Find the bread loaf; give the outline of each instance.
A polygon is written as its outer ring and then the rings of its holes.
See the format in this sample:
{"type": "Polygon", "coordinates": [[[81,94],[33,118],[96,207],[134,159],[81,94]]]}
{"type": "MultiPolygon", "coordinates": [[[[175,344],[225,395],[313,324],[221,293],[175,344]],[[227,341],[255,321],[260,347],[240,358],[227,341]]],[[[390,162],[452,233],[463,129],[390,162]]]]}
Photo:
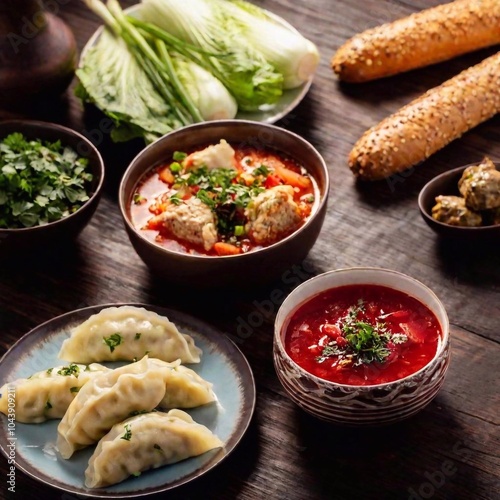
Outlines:
{"type": "Polygon", "coordinates": [[[362,82],[392,75],[435,63],[475,50],[500,43],[500,0],[459,0],[419,12],[402,19],[369,30],[355,36],[338,49],[331,62],[334,71],[341,80],[351,82],[362,82]]]}
{"type": "Polygon", "coordinates": [[[439,86],[432,89],[367,131],[356,143],[349,156],[349,166],[355,175],[362,179],[371,180],[382,179],[407,169],[421,162],[440,149],[469,130],[500,112],[500,51],[480,63],[462,72],[439,86]]]}

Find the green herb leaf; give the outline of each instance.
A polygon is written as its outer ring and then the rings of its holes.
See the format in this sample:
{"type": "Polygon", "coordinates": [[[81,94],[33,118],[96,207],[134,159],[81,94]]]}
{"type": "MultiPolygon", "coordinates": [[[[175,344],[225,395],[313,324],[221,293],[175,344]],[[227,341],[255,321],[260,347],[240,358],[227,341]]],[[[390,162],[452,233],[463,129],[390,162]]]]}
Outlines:
{"type": "Polygon", "coordinates": [[[143,197],[143,196],[136,192],[133,196],[133,200],[134,204],[139,205],[143,203],[143,202],[147,199],[143,197]]]}
{"type": "Polygon", "coordinates": [[[323,349],[321,355],[316,358],[317,362],[321,363],[332,357],[338,357],[339,363],[344,364],[348,363],[354,366],[358,366],[375,362],[382,363],[388,358],[391,352],[388,346],[389,342],[396,344],[401,344],[408,340],[406,335],[402,334],[394,334],[388,330],[384,322],[378,321],[373,325],[357,318],[365,312],[365,302],[361,299],[357,301],[357,305],[350,308],[345,316],[340,322],[340,327],[343,334],[343,338],[330,341],[323,349]]]}
{"type": "Polygon", "coordinates": [[[173,159],[177,162],[182,162],[187,156],[186,152],[176,151],[173,154],[173,159]]]}
{"type": "Polygon", "coordinates": [[[14,133],[4,138],[0,143],[0,228],[17,228],[39,226],[66,217],[80,208],[89,198],[92,175],[88,170],[88,160],[80,157],[71,149],[62,147],[60,141],[52,143],[36,140],[28,141],[22,134],[14,133]]]}
{"type": "Polygon", "coordinates": [[[108,337],[103,337],[103,342],[110,348],[110,352],[114,351],[116,347],[123,343],[123,338],[119,333],[115,333],[108,337]]]}
{"type": "Polygon", "coordinates": [[[71,387],[70,390],[71,393],[78,393],[80,389],[80,387],[74,386],[76,387],[71,387]]]}
{"type": "Polygon", "coordinates": [[[132,436],[132,433],[130,429],[130,425],[129,424],[125,424],[124,428],[125,430],[125,434],[119,439],[123,439],[129,442],[132,436]]]}
{"type": "Polygon", "coordinates": [[[68,366],[64,367],[57,371],[57,374],[65,376],[75,375],[73,376],[78,377],[80,370],[79,366],[73,363],[68,366]]]}

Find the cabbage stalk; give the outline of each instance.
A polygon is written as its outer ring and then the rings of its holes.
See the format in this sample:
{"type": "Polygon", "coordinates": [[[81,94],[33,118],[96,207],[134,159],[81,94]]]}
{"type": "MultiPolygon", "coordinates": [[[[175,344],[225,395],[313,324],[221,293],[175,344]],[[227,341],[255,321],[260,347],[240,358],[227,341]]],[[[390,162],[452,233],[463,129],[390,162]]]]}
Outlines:
{"type": "MultiPolygon", "coordinates": [[[[198,62],[219,79],[235,97],[240,109],[250,111],[258,110],[262,106],[269,106],[276,103],[283,94],[283,75],[265,57],[261,52],[242,38],[244,27],[240,21],[227,13],[223,2],[200,0],[143,0],[140,11],[140,18],[146,23],[155,25],[168,34],[203,51],[198,53],[198,62]]],[[[137,24],[146,30],[148,26],[137,24]]]]}
{"type": "MultiPolygon", "coordinates": [[[[303,84],[312,77],[319,63],[319,53],[317,47],[293,28],[286,27],[272,19],[264,10],[243,0],[142,0],[141,18],[145,21],[155,24],[172,35],[198,47],[208,50],[220,50],[220,54],[229,53],[226,60],[237,67],[240,63],[243,70],[249,63],[249,52],[252,47],[252,54],[259,54],[282,75],[284,89],[295,88],[303,84]],[[247,47],[248,53],[241,47],[247,47]]],[[[263,75],[255,75],[257,80],[263,75]]]]}
{"type": "Polygon", "coordinates": [[[187,60],[166,45],[162,40],[146,35],[129,23],[116,0],[110,0],[107,7],[99,0],[86,0],[87,5],[105,21],[107,26],[96,43],[83,56],[76,74],[80,81],[76,93],[85,101],[93,103],[115,122],[111,136],[114,141],[128,140],[134,137],[141,137],[150,142],[173,130],[197,121],[236,117],[237,110],[236,101],[222,83],[192,60],[187,60]]]}
{"type": "Polygon", "coordinates": [[[223,84],[209,72],[204,69],[197,64],[181,56],[173,57],[173,63],[179,78],[184,87],[199,110],[204,120],[232,119],[236,116],[238,108],[236,101],[223,84]]]}
{"type": "Polygon", "coordinates": [[[115,128],[112,132],[112,139],[116,142],[142,136],[149,142],[183,125],[170,105],[157,90],[123,40],[113,35],[109,30],[105,29],[96,44],[86,52],[76,72],[80,82],[76,93],[86,101],[94,104],[114,121],[115,128]]]}

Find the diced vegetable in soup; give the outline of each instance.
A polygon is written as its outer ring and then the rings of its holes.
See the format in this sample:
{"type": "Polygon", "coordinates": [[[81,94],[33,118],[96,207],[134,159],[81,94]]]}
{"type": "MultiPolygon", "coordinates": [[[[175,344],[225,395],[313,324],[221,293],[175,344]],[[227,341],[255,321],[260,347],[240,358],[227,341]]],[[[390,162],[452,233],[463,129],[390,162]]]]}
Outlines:
{"type": "Polygon", "coordinates": [[[131,220],[135,227],[147,237],[171,250],[194,254],[214,256],[227,256],[241,254],[276,243],[300,228],[307,220],[317,205],[318,191],[314,178],[300,165],[292,159],[270,149],[263,149],[246,145],[234,145],[222,140],[217,144],[212,144],[194,151],[176,152],[166,163],[154,168],[139,183],[131,201],[131,220]]]}
{"type": "Polygon", "coordinates": [[[338,287],[319,294],[298,308],[285,326],[285,350],[297,364],[313,375],[333,382],[350,385],[371,385],[395,381],[414,373],[429,363],[436,353],[442,331],[437,318],[424,304],[402,292],[383,286],[362,284],[338,287]]]}

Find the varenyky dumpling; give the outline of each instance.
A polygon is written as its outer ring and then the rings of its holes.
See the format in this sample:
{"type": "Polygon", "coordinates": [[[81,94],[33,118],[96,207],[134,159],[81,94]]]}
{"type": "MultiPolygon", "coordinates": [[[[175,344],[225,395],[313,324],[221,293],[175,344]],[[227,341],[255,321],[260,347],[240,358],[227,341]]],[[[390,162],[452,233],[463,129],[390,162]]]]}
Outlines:
{"type": "Polygon", "coordinates": [[[88,365],[72,364],[65,366],[57,366],[36,373],[27,378],[22,378],[6,384],[0,388],[0,411],[7,415],[9,402],[14,403],[15,407],[15,420],[24,423],[39,423],[51,419],[62,418],[81,387],[97,374],[106,372],[111,369],[96,363],[88,365]]]}
{"type": "Polygon", "coordinates": [[[139,307],[127,306],[106,308],[93,315],[71,331],[71,336],[64,341],[58,356],[61,359],[73,362],[85,363],[109,361],[132,361],[142,358],[145,354],[169,362],[180,359],[182,363],[200,363],[201,350],[195,346],[194,341],[189,335],[180,333],[174,323],[156,313],[139,307]]]}
{"type": "Polygon", "coordinates": [[[205,380],[193,370],[180,364],[180,360],[170,363],[164,362],[160,360],[151,358],[148,360],[149,366],[162,367],[166,370],[165,375],[165,383],[166,387],[165,394],[158,406],[168,409],[173,408],[193,408],[216,401],[217,397],[212,389],[213,384],[205,380]]]}
{"type": "Polygon", "coordinates": [[[112,426],[138,412],[149,411],[155,408],[165,395],[165,368],[150,366],[147,355],[141,360],[110,371],[95,377],[83,386],[69,406],[58,427],[57,447],[62,457],[67,459],[77,450],[83,448],[96,442],[110,430],[112,426]]]}
{"type": "Polygon", "coordinates": [[[167,413],[155,412],[135,416],[115,425],[100,441],[89,461],[89,465],[85,473],[85,485],[89,488],[98,488],[118,483],[130,476],[152,468],[156,468],[181,461],[188,458],[200,455],[212,449],[223,447],[223,442],[206,427],[197,423],[186,413],[180,410],[174,409],[167,413]]]}

